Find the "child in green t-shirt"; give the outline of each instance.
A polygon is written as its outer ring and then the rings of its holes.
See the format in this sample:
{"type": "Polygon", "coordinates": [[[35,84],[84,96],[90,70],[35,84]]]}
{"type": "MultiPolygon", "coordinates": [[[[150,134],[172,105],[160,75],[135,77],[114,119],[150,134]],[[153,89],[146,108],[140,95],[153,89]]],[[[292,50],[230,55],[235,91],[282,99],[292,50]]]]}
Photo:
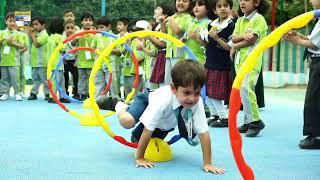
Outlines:
{"type": "Polygon", "coordinates": [[[21,33],[16,30],[17,26],[15,22],[14,13],[11,12],[6,15],[5,22],[8,28],[2,31],[1,30],[0,39],[0,43],[1,59],[0,66],[1,70],[0,91],[1,95],[0,100],[8,100],[9,96],[10,87],[13,87],[17,102],[22,100],[20,85],[19,81],[20,77],[19,75],[20,71],[20,51],[26,47],[21,40],[21,33]]]}
{"type": "Polygon", "coordinates": [[[32,41],[31,52],[31,57],[30,64],[32,68],[32,79],[33,85],[28,100],[36,100],[40,85],[43,83],[44,84],[44,88],[45,100],[49,100],[49,93],[47,81],[47,67],[48,63],[47,52],[47,44],[49,37],[49,36],[45,28],[45,19],[42,17],[37,16],[39,17],[36,17],[32,18],[31,23],[32,28],[30,28],[28,32],[29,36],[32,41]]]}

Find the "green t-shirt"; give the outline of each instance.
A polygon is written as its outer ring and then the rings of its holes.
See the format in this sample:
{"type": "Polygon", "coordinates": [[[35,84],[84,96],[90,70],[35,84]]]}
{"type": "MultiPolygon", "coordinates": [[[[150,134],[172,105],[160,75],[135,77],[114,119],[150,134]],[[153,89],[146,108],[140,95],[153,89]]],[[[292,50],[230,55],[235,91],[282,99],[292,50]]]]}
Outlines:
{"type": "MultiPolygon", "coordinates": [[[[205,48],[200,42],[190,38],[187,36],[187,40],[185,43],[191,50],[194,54],[196,57],[197,61],[203,65],[205,63],[206,57],[205,52],[205,48]]],[[[206,30],[208,25],[211,21],[211,20],[206,17],[206,18],[199,20],[196,18],[195,18],[189,23],[188,27],[189,27],[186,32],[187,35],[191,32],[195,32],[199,33],[204,30],[206,30]]],[[[185,58],[190,58],[186,52],[184,52],[185,54],[185,58]]]]}
{"type": "MultiPolygon", "coordinates": [[[[255,44],[251,46],[242,48],[240,49],[236,52],[235,60],[235,67],[237,71],[241,66],[249,54],[260,41],[266,36],[268,28],[267,24],[263,16],[256,11],[255,11],[249,15],[245,17],[245,16],[241,17],[237,20],[233,34],[236,35],[241,35],[245,34],[249,32],[255,33],[258,37],[258,38],[255,44]]],[[[254,69],[260,72],[261,71],[262,63],[262,54],[258,57],[257,62],[258,62],[255,68],[254,69]]]]}
{"type": "MultiPolygon", "coordinates": [[[[4,40],[2,43],[0,50],[1,52],[1,59],[0,66],[20,66],[20,52],[19,48],[16,47],[8,44],[7,40],[4,40]]],[[[16,42],[20,44],[24,44],[22,37],[22,34],[16,30],[11,31],[8,29],[6,29],[0,32],[0,39],[8,39],[12,37],[16,40],[16,42]]]]}
{"type": "MultiPolygon", "coordinates": [[[[96,48],[100,53],[104,51],[106,47],[107,48],[114,40],[115,39],[111,37],[101,36],[101,34],[97,34],[99,35],[96,35],[96,41],[95,39],[96,44],[96,48]]],[[[115,60],[112,54],[110,54],[109,57],[107,57],[111,65],[112,69],[112,71],[115,71],[116,67],[115,60]]],[[[101,67],[102,69],[104,65],[106,69],[106,63],[102,63],[101,67]]],[[[97,53],[97,57],[96,60],[99,56],[97,53]]]]}
{"type": "Polygon", "coordinates": [[[47,44],[49,37],[48,32],[47,34],[46,30],[42,30],[41,32],[35,34],[36,37],[40,46],[39,48],[35,47],[35,46],[32,42],[31,53],[31,59],[30,61],[31,67],[47,67],[48,63],[47,52],[47,44]]]}
{"type": "MultiPolygon", "coordinates": [[[[77,55],[78,61],[78,68],[92,68],[94,64],[94,53],[87,51],[78,51],[77,55]]],[[[79,42],[78,46],[81,47],[86,47],[95,48],[95,44],[96,44],[95,40],[95,36],[92,34],[87,34],[79,38],[79,42]]]]}
{"type": "MultiPolygon", "coordinates": [[[[48,54],[48,62],[49,60],[49,59],[53,53],[53,52],[57,47],[60,43],[62,43],[64,39],[62,35],[58,34],[51,34],[48,40],[47,47],[48,51],[47,56],[48,54]]],[[[56,67],[61,58],[61,52],[58,53],[53,63],[51,68],[53,69],[51,70],[55,70],[56,67]]],[[[61,70],[63,69],[63,65],[62,64],[59,68],[59,70],[61,70]]]]}
{"type": "MultiPolygon", "coordinates": [[[[139,75],[143,75],[144,73],[144,67],[145,53],[143,51],[137,50],[137,47],[140,42],[141,41],[137,38],[136,38],[134,39],[133,39],[131,43],[131,47],[135,56],[138,59],[136,60],[141,59],[142,59],[139,63],[139,75]]],[[[130,73],[133,74],[135,74],[135,67],[133,63],[134,62],[132,62],[130,73]]]]}
{"type": "MultiPolygon", "coordinates": [[[[180,14],[175,14],[174,17],[174,21],[182,31],[182,35],[187,30],[189,22],[193,21],[192,20],[192,16],[190,14],[186,13],[182,13],[180,14]]],[[[183,58],[184,55],[182,49],[176,47],[171,41],[167,41],[166,46],[166,58],[183,58]]],[[[168,22],[167,24],[167,34],[172,36],[178,39],[179,39],[183,36],[174,35],[170,26],[168,22]]]]}
{"type": "MultiPolygon", "coordinates": [[[[151,73],[151,64],[154,57],[152,57],[146,54],[145,56],[144,65],[145,79],[150,79],[151,73]]],[[[147,42],[146,40],[146,48],[156,54],[158,49],[157,48],[157,47],[148,40],[147,42]]]]}

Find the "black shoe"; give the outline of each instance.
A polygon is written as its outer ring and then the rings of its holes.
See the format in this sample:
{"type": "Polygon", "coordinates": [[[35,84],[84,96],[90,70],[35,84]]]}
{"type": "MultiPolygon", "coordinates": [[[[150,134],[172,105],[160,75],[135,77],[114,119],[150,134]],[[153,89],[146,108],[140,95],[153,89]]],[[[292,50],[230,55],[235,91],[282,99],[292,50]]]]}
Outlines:
{"type": "Polygon", "coordinates": [[[87,96],[84,94],[80,94],[79,97],[78,101],[79,99],[79,101],[83,101],[87,99],[87,96]]]}
{"type": "Polygon", "coordinates": [[[246,137],[255,137],[259,134],[260,130],[262,130],[265,126],[265,125],[262,120],[258,120],[260,121],[256,121],[249,123],[248,131],[246,133],[246,137]]]}
{"type": "Polygon", "coordinates": [[[299,146],[302,149],[320,149],[320,140],[312,136],[309,136],[304,139],[305,140],[300,141],[299,146]]]}
{"type": "Polygon", "coordinates": [[[102,95],[104,96],[99,96],[96,101],[100,109],[107,110],[115,111],[115,107],[117,103],[119,100],[119,99],[106,96],[107,95],[102,95]]]}
{"type": "Polygon", "coordinates": [[[207,117],[207,122],[210,127],[210,125],[211,123],[218,120],[219,118],[219,116],[212,116],[208,118],[207,117]]]}
{"type": "Polygon", "coordinates": [[[74,93],[73,98],[79,100],[80,97],[79,94],[75,94],[74,93]]]}
{"type": "Polygon", "coordinates": [[[49,103],[56,103],[53,98],[49,97],[47,101],[49,103]]]}
{"type": "Polygon", "coordinates": [[[48,101],[53,98],[50,98],[50,96],[48,93],[46,96],[45,94],[45,99],[44,100],[48,101]]]}
{"type": "Polygon", "coordinates": [[[214,127],[228,127],[228,119],[219,119],[221,118],[217,119],[219,120],[213,121],[209,124],[209,126],[214,127]]]}
{"type": "Polygon", "coordinates": [[[69,100],[64,98],[60,98],[60,102],[65,103],[70,103],[70,101],[69,100]]]}
{"type": "Polygon", "coordinates": [[[30,97],[29,95],[28,100],[37,100],[37,95],[32,93],[30,93],[30,97]]]}
{"type": "Polygon", "coordinates": [[[242,126],[238,127],[239,132],[242,133],[246,133],[248,130],[249,124],[243,124],[242,126]]]}

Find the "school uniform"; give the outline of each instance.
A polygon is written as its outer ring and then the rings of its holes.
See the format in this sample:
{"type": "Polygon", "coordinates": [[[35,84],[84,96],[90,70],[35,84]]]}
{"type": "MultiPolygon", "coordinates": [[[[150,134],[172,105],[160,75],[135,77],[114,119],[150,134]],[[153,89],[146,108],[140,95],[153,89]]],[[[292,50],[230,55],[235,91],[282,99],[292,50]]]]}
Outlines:
{"type": "MultiPolygon", "coordinates": [[[[136,123],[141,122],[143,126],[139,126],[132,132],[133,136],[139,139],[141,135],[143,128],[144,127],[150,131],[157,132],[158,136],[157,137],[163,138],[178,125],[176,111],[181,105],[178,100],[176,96],[172,93],[170,85],[166,85],[155,90],[151,92],[146,92],[137,96],[132,104],[128,107],[127,111],[135,118],[136,123]]],[[[192,128],[195,133],[199,135],[208,131],[208,127],[205,114],[203,103],[202,99],[200,98],[197,104],[194,105],[191,109],[193,115],[193,119],[192,128]]],[[[184,108],[180,111],[183,118],[184,117],[187,110],[188,109],[184,108]]]]}
{"type": "Polygon", "coordinates": [[[308,37],[311,42],[319,48],[315,50],[313,49],[308,49],[309,56],[311,60],[311,62],[309,68],[310,69],[309,76],[309,80],[306,93],[304,107],[304,118],[303,135],[307,136],[311,135],[315,137],[320,136],[320,82],[320,27],[320,21],[318,21],[310,35],[308,37]]]}

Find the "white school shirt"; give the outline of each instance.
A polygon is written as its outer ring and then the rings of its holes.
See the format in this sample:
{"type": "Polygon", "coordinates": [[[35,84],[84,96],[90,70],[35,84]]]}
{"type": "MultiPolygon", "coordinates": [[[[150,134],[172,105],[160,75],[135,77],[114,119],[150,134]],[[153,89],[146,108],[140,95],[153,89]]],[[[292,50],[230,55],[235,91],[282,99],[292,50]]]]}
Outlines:
{"type": "Polygon", "coordinates": [[[312,32],[311,33],[308,37],[308,38],[314,45],[318,47],[319,48],[315,50],[313,49],[309,49],[308,47],[308,51],[311,53],[320,55],[320,19],[316,24],[312,32]]]}
{"type": "MultiPolygon", "coordinates": [[[[144,125],[147,130],[153,131],[157,128],[164,131],[169,130],[176,127],[178,123],[177,122],[177,118],[174,110],[181,106],[175,95],[172,93],[170,85],[166,85],[155,90],[149,94],[149,104],[140,118],[140,120],[144,125]]],[[[208,131],[208,127],[206,118],[202,99],[200,98],[197,104],[196,104],[191,108],[193,115],[193,129],[196,134],[200,134],[204,133],[208,131]]],[[[186,112],[186,108],[183,108],[181,112],[182,117],[184,117],[186,112]]],[[[184,121],[187,122],[187,120],[184,121]]]]}

